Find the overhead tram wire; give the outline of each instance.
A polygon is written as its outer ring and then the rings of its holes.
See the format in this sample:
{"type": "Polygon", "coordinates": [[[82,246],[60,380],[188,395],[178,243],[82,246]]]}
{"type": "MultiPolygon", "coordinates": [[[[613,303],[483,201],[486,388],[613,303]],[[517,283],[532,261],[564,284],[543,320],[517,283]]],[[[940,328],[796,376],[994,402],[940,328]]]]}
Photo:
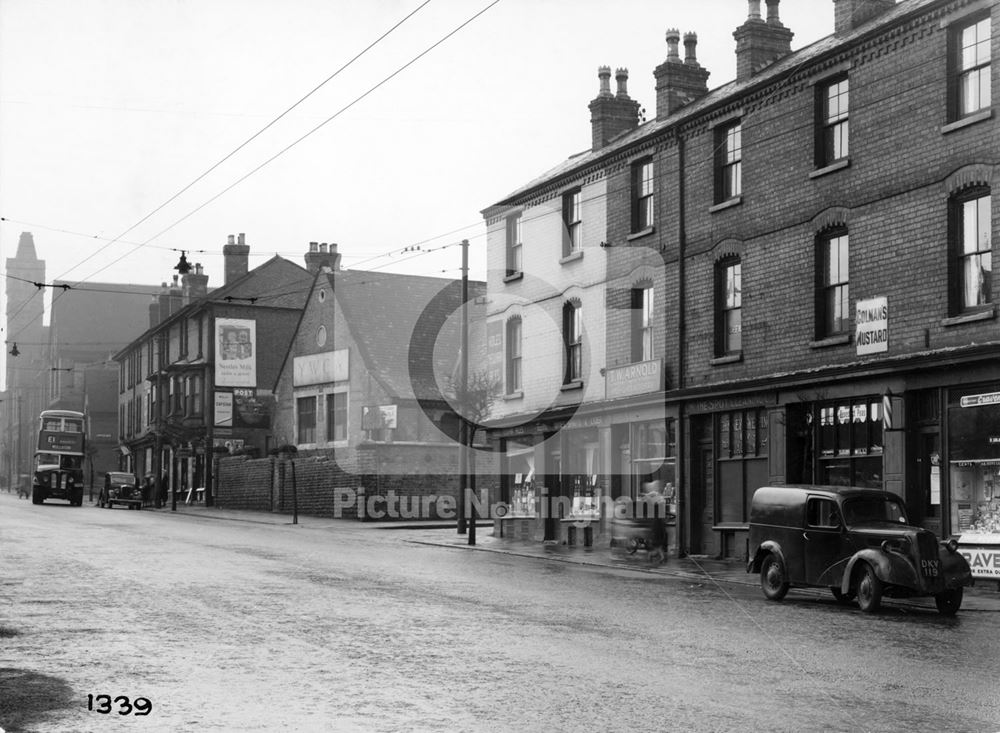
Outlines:
{"type": "MultiPolygon", "coordinates": [[[[179,219],[144,242],[140,247],[158,238],[218,199],[327,125],[429,53],[502,0],[494,0],[409,61],[404,64],[322,122],[235,181],[218,193],[179,219]]],[[[96,272],[101,272],[135,251],[138,247],[110,262],[96,272]]]]}
{"type": "MultiPolygon", "coordinates": [[[[328,123],[434,48],[480,15],[484,13],[501,0],[495,0],[449,34],[363,94],[337,113],[247,174],[227,188],[155,236],[136,246],[136,248],[148,245],[152,241],[179,224],[215,200],[246,179],[328,123]]],[[[768,93],[767,97],[773,96],[788,84],[798,81],[796,76],[806,64],[815,59],[811,56],[782,74],[780,78],[775,80],[777,86],[768,93]]],[[[915,77],[912,72],[918,68],[940,62],[935,58],[929,58],[915,66],[907,67],[906,71],[898,74],[908,79],[915,77]]],[[[707,167],[713,165],[715,148],[712,153],[699,160],[692,161],[688,167],[695,170],[699,167],[707,167]]],[[[877,103],[882,104],[889,99],[905,94],[911,88],[904,85],[898,85],[892,94],[880,98],[877,103]]],[[[758,122],[747,122],[743,128],[744,133],[757,127],[770,126],[770,121],[762,120],[758,122]]],[[[852,116],[870,106],[876,106],[876,101],[868,104],[853,105],[851,111],[852,116]]],[[[789,133],[813,127],[814,123],[810,121],[785,131],[789,133]]],[[[620,191],[614,190],[588,198],[586,201],[603,198],[620,191]]],[[[527,222],[545,216],[545,213],[527,218],[527,222]]],[[[108,264],[104,269],[121,260],[130,252],[108,264]]],[[[356,264],[378,259],[378,255],[356,264]]],[[[385,254],[401,251],[394,249],[385,254]]],[[[61,293],[55,297],[62,297],[61,293]]]]}
{"type": "MultiPolygon", "coordinates": [[[[269,129],[327,84],[335,78],[431,2],[431,0],[425,0],[420,5],[396,23],[293,104],[238,146],[149,213],[116,237],[75,265],[67,273],[81,266],[163,209],[269,129]]],[[[144,242],[139,244],[128,253],[147,245],[160,234],[144,242]]],[[[111,265],[107,265],[91,275],[91,278],[111,265]]]]}
{"type": "MultiPolygon", "coordinates": [[[[59,279],[86,263],[167,206],[276,123],[346,69],[432,1],[425,1],[386,31],[309,92],[245,141],[156,208],[116,237],[108,241],[101,247],[65,272],[59,279]]],[[[132,250],[96,271],[80,282],[90,279],[140,248],[146,246],[159,235],[136,245],[132,250]]],[[[27,304],[26,300],[12,317],[16,317],[27,304]]],[[[61,297],[62,292],[55,297],[61,297]]]]}

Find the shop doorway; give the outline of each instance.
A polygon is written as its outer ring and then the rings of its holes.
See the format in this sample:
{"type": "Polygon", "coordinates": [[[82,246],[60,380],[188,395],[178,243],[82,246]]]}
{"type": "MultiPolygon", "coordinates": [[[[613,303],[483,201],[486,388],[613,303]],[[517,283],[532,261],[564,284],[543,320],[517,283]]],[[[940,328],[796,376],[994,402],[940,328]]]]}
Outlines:
{"type": "Polygon", "coordinates": [[[714,499],[715,487],[714,454],[711,441],[698,442],[695,453],[696,457],[691,484],[692,507],[691,520],[691,554],[712,555],[716,554],[714,531],[714,499]]]}
{"type": "Polygon", "coordinates": [[[907,509],[914,515],[910,520],[935,533],[937,537],[942,537],[941,495],[940,436],[937,430],[918,433],[916,493],[912,496],[909,491],[906,497],[907,509]]]}

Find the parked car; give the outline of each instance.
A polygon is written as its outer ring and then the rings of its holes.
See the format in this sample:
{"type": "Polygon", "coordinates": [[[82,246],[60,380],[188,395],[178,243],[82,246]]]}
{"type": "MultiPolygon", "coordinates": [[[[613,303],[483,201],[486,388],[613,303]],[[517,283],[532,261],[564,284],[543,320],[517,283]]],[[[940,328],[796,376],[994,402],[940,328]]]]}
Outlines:
{"type": "Polygon", "coordinates": [[[909,524],[903,500],[895,494],[875,489],[823,486],[760,487],[753,496],[750,513],[748,573],[760,573],[761,588],[768,599],[781,600],[793,586],[829,587],[838,601],[846,603],[856,599],[861,610],[872,613],[879,608],[883,597],[933,596],[940,614],[954,615],[961,606],[964,587],[974,583],[968,562],[957,550],[957,541],[940,542],[931,531],[909,524]]]}
{"type": "Polygon", "coordinates": [[[143,504],[142,488],[138,487],[134,475],[124,472],[108,472],[105,477],[105,482],[100,494],[98,502],[100,507],[112,508],[116,504],[125,505],[130,509],[141,509],[143,504]]]}

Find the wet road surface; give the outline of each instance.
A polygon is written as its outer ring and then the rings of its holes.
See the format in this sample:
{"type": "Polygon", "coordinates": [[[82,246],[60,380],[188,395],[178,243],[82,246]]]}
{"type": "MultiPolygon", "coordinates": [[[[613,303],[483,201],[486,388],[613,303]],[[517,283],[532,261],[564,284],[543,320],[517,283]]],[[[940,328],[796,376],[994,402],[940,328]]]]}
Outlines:
{"type": "Polygon", "coordinates": [[[837,731],[1000,731],[1000,689],[996,684],[1000,644],[997,613],[961,611],[956,619],[896,606],[872,617],[817,594],[792,594],[782,603],[765,602],[758,588],[434,546],[410,541],[407,531],[382,531],[336,520],[296,526],[223,521],[157,512],[31,504],[2,493],[0,507],[0,727],[10,731],[234,731],[241,730],[356,731],[826,730],[837,731]],[[88,694],[147,698],[153,706],[148,716],[88,711],[88,694]]]}

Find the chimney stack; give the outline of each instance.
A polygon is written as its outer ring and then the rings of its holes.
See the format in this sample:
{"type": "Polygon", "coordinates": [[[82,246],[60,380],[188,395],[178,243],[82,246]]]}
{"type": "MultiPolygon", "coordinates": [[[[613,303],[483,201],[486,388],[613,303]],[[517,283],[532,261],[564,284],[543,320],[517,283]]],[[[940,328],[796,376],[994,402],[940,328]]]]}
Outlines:
{"type": "Polygon", "coordinates": [[[341,255],[337,251],[338,245],[335,243],[325,243],[309,242],[309,250],[304,257],[307,270],[314,274],[325,268],[334,271],[339,271],[341,255]]]}
{"type": "Polygon", "coordinates": [[[203,273],[203,266],[199,263],[195,263],[193,272],[185,275],[183,281],[185,293],[185,301],[190,302],[205,297],[207,293],[208,276],[203,273]]]}
{"type": "Polygon", "coordinates": [[[843,35],[872,19],[892,9],[896,5],[895,0],[834,0],[835,8],[835,35],[843,35]]]}
{"type": "Polygon", "coordinates": [[[668,52],[667,59],[654,70],[655,85],[657,98],[656,117],[662,120],[686,104],[706,94],[708,90],[707,82],[710,72],[699,65],[696,55],[697,33],[689,32],[684,35],[685,58],[682,64],[678,49],[681,36],[677,29],[669,29],[666,33],[668,52]]]}
{"type": "Polygon", "coordinates": [[[627,88],[628,70],[622,67],[616,70],[617,94],[612,95],[610,88],[611,69],[607,66],[600,66],[598,72],[600,83],[598,96],[590,102],[592,130],[592,150],[596,151],[604,147],[614,138],[637,127],[639,118],[639,103],[628,96],[627,88]]]}
{"type": "Polygon", "coordinates": [[[235,235],[228,235],[228,243],[223,247],[224,261],[224,284],[227,285],[248,273],[249,246],[245,244],[245,234],[240,232],[238,243],[234,243],[235,235]]]}
{"type": "Polygon", "coordinates": [[[779,10],[779,0],[766,0],[767,8],[766,21],[761,18],[760,9],[760,0],[749,0],[749,9],[747,21],[735,30],[733,35],[737,42],[737,81],[745,81],[775,61],[791,53],[791,40],[794,34],[780,23],[779,10]]]}

